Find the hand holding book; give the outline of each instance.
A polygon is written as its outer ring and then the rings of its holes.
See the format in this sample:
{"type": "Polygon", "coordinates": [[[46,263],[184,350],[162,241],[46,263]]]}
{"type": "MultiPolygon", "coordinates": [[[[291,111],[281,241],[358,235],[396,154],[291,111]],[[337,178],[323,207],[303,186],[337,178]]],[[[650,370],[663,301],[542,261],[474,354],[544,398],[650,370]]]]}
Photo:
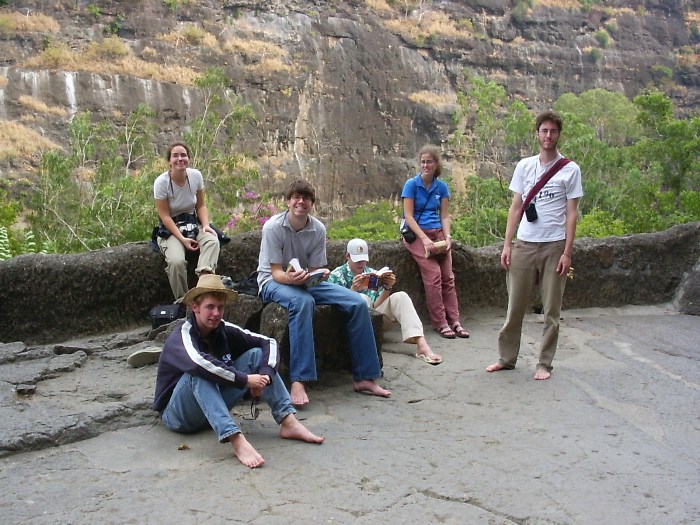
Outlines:
{"type": "Polygon", "coordinates": [[[371,290],[378,290],[381,285],[391,288],[396,280],[392,270],[387,267],[385,267],[370,273],[362,274],[367,276],[368,283],[367,284],[367,288],[371,290]]]}
{"type": "Polygon", "coordinates": [[[287,269],[287,272],[306,272],[306,279],[301,283],[304,287],[309,288],[316,285],[327,278],[328,274],[330,273],[328,269],[320,268],[309,272],[306,269],[302,268],[297,258],[290,259],[287,269]]]}

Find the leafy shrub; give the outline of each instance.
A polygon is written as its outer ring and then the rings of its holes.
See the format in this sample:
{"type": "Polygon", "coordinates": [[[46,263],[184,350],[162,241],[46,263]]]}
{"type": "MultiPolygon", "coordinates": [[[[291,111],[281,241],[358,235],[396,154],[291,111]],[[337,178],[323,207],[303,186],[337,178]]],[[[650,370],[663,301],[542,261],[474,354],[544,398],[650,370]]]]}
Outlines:
{"type": "Polygon", "coordinates": [[[493,178],[485,179],[474,176],[469,176],[466,181],[466,190],[464,194],[452,199],[451,207],[452,225],[451,232],[453,237],[460,242],[476,247],[491,245],[502,240],[505,232],[508,210],[511,200],[511,195],[506,181],[499,178],[493,178]]]}
{"type": "Polygon", "coordinates": [[[604,23],[604,27],[607,32],[610,33],[614,34],[618,32],[619,28],[617,23],[615,20],[611,20],[604,23]]]}
{"type": "Polygon", "coordinates": [[[327,231],[328,238],[334,240],[349,240],[355,238],[361,238],[367,241],[399,240],[398,223],[402,213],[401,207],[388,200],[383,200],[375,203],[369,203],[359,206],[350,218],[332,221],[328,226],[327,231]]]}
{"type": "MultiPolygon", "coordinates": [[[[111,118],[98,118],[89,113],[78,113],[70,123],[71,144],[68,153],[55,151],[44,154],[40,178],[32,201],[30,222],[34,231],[41,232],[39,243],[44,249],[62,253],[83,251],[146,239],[157,220],[152,191],[154,178],[167,169],[152,143],[155,132],[155,111],[145,106],[140,107],[119,124],[111,118]]],[[[234,208],[239,202],[237,189],[246,186],[258,176],[253,164],[240,155],[231,153],[233,140],[242,123],[252,117],[252,109],[242,105],[223,88],[227,80],[222,68],[207,72],[198,81],[198,85],[205,93],[206,107],[204,115],[193,119],[190,131],[183,137],[192,150],[191,165],[207,174],[207,199],[216,203],[210,209],[210,221],[221,226],[230,215],[224,208],[234,208]]]]}
{"type": "Polygon", "coordinates": [[[610,46],[611,42],[611,38],[609,34],[606,30],[601,28],[595,33],[595,37],[601,47],[606,48],[610,46]]]}
{"type": "Polygon", "coordinates": [[[673,72],[671,68],[665,66],[659,65],[655,65],[651,67],[651,71],[654,82],[658,85],[663,85],[667,83],[672,80],[673,76],[673,72]]]}
{"type": "Polygon", "coordinates": [[[591,48],[589,51],[589,56],[595,64],[599,64],[602,60],[603,56],[603,54],[599,49],[595,48],[591,48]]]}
{"type": "Polygon", "coordinates": [[[623,235],[627,233],[627,229],[623,220],[614,217],[610,211],[593,210],[580,218],[577,225],[576,238],[589,237],[598,238],[603,237],[623,235]]]}
{"type": "Polygon", "coordinates": [[[522,23],[526,21],[528,17],[529,11],[530,9],[527,2],[518,2],[513,8],[511,15],[512,19],[517,23],[522,23]]]}
{"type": "Polygon", "coordinates": [[[69,47],[64,44],[50,44],[41,54],[41,63],[51,69],[69,69],[69,67],[73,62],[73,56],[69,47]]]}
{"type": "Polygon", "coordinates": [[[13,38],[15,34],[17,29],[17,25],[15,21],[12,17],[5,15],[0,15],[0,38],[13,38]]]}

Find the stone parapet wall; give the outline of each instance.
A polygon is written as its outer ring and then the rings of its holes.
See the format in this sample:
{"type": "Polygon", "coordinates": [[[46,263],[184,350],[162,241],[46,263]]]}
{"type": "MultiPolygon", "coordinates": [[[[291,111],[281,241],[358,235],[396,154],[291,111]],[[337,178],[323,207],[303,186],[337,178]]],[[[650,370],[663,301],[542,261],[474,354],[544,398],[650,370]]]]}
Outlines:
{"type": "MultiPolygon", "coordinates": [[[[83,335],[109,333],[147,324],[149,311],[152,306],[173,301],[165,273],[163,258],[144,242],[124,245],[77,255],[27,255],[0,262],[0,342],[55,342],[83,335]]],[[[700,222],[677,226],[664,232],[600,239],[576,239],[573,259],[574,279],[568,282],[564,308],[657,304],[676,301],[681,312],[699,315],[698,294],[700,287],[700,222]]],[[[467,316],[470,309],[482,307],[505,307],[507,300],[504,272],[500,266],[500,246],[476,249],[462,245],[455,245],[453,262],[462,314],[467,316]]],[[[426,319],[424,292],[416,264],[398,241],[370,243],[370,256],[373,267],[390,266],[398,276],[397,289],[405,291],[412,297],[420,314],[426,319]]],[[[222,248],[218,271],[237,280],[256,269],[260,240],[260,232],[238,235],[222,248]]],[[[328,245],[329,268],[343,263],[345,243],[331,240],[328,245]]]]}

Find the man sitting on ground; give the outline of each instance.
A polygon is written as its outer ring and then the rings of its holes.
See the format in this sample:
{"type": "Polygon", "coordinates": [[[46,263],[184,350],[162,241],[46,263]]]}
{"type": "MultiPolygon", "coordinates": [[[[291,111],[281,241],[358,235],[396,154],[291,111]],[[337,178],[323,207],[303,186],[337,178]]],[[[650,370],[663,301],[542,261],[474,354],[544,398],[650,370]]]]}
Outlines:
{"type": "Polygon", "coordinates": [[[423,326],[410,297],[405,292],[399,291],[392,294],[392,289],[397,279],[392,271],[381,276],[381,283],[376,286],[369,287],[371,276],[377,272],[368,266],[369,258],[367,243],[363,240],[355,238],[348,243],[345,255],[346,263],[331,272],[328,281],[345,287],[362,294],[369,306],[375,309],[384,316],[385,320],[398,323],[401,327],[404,342],[417,345],[416,357],[422,358],[426,362],[433,365],[441,364],[442,358],[438,355],[433,353],[424,337],[423,326]]]}
{"type": "Polygon", "coordinates": [[[216,432],[219,442],[230,442],[239,461],[250,468],[262,466],[265,460],[244,437],[229,412],[248,390],[254,398],[261,397],[270,407],[273,418],[280,426],[280,437],[321,444],[325,439],[315,435],[298,421],[288,392],[278,373],[279,357],[277,344],[274,339],[250,332],[221,319],[225,305],[237,298],[237,293],[224,287],[219,275],[205,274],[199,277],[198,285],[186,293],[182,302],[193,307],[190,316],[178,323],[164,345],[158,368],[153,409],[159,412],[166,427],[175,432],[191,433],[210,427],[216,432]]]}

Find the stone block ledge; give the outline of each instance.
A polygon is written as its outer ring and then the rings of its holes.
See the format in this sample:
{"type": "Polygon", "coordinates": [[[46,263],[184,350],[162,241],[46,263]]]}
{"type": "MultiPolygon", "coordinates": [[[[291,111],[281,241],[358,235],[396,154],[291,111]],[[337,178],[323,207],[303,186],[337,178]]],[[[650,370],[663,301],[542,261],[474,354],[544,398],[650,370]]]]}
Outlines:
{"type": "MultiPolygon", "coordinates": [[[[107,334],[144,326],[149,322],[148,313],[151,307],[172,301],[161,255],[151,250],[145,241],[80,254],[62,255],[23,255],[0,263],[0,342],[49,343],[89,335],[107,334]]],[[[700,222],[676,226],[663,232],[596,239],[576,239],[573,253],[574,279],[568,282],[563,308],[647,305],[674,302],[682,313],[700,315],[700,222]]],[[[453,265],[462,315],[482,307],[505,307],[507,300],[504,271],[500,266],[501,245],[476,249],[456,243],[453,253],[453,265]]],[[[377,267],[388,265],[398,276],[397,289],[409,293],[423,319],[427,320],[424,291],[417,266],[399,240],[370,243],[371,263],[377,267]]],[[[260,242],[260,231],[233,236],[231,243],[222,247],[218,272],[238,280],[256,268],[260,242]]],[[[345,242],[328,241],[329,269],[343,263],[345,242]]]]}

